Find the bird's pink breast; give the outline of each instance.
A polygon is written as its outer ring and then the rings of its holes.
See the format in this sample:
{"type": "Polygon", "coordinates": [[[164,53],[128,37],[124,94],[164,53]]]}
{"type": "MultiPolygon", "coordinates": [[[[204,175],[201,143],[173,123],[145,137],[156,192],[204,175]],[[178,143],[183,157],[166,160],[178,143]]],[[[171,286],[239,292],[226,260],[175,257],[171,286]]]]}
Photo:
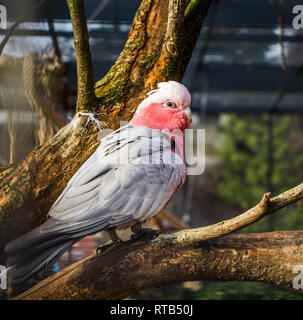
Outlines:
{"type": "Polygon", "coordinates": [[[177,153],[184,160],[184,139],[183,132],[188,126],[185,112],[182,110],[169,108],[157,103],[153,103],[136,114],[134,116],[130,123],[137,126],[144,126],[153,129],[159,130],[171,137],[175,142],[177,148],[173,149],[172,151],[177,153]]]}

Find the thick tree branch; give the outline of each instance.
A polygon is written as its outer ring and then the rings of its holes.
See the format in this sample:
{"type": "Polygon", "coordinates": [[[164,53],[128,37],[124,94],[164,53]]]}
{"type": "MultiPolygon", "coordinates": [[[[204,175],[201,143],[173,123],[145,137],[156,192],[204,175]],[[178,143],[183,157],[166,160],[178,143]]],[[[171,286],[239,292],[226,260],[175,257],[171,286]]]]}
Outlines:
{"type": "Polygon", "coordinates": [[[76,54],[77,76],[77,82],[78,80],[77,88],[78,92],[77,99],[77,111],[85,111],[90,112],[94,111],[97,106],[97,100],[94,91],[94,86],[93,71],[91,54],[89,42],[88,32],[83,0],[67,0],[73,27],[74,41],[75,50],[76,54]]]}
{"type": "Polygon", "coordinates": [[[239,281],[260,281],[278,285],[302,294],[302,290],[292,290],[292,283],[294,278],[293,267],[302,264],[303,252],[303,231],[291,232],[276,232],[260,234],[234,234],[209,241],[199,241],[196,236],[194,241],[175,241],[176,237],[181,239],[182,231],[178,232],[167,236],[165,241],[157,239],[150,241],[133,243],[104,254],[89,257],[68,267],[61,272],[46,279],[24,293],[14,298],[31,300],[40,299],[123,299],[134,293],[146,288],[163,286],[163,285],[185,281],[204,280],[239,281]]]}
{"type": "MultiPolygon", "coordinates": [[[[294,276],[292,272],[294,266],[301,263],[303,256],[303,231],[293,232],[281,232],[251,235],[243,234],[216,239],[253,223],[265,216],[290,204],[302,198],[303,183],[302,184],[279,195],[271,200],[269,193],[265,194],[259,204],[247,211],[231,219],[212,225],[200,228],[171,232],[162,233],[155,240],[126,244],[100,255],[90,257],[72,265],[56,275],[48,278],[18,297],[16,299],[113,299],[124,298],[133,293],[145,288],[183,281],[206,280],[261,281],[278,285],[291,289],[294,276]]],[[[297,292],[303,293],[303,290],[297,292]]]]}

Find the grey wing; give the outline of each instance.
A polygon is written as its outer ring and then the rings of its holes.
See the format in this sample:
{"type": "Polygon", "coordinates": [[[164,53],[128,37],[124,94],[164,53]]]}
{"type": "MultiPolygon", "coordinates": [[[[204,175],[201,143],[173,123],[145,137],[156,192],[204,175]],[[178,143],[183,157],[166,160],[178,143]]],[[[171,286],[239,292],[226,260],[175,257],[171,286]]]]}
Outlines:
{"type": "Polygon", "coordinates": [[[131,163],[127,165],[109,170],[99,175],[97,169],[95,178],[82,185],[74,184],[66,191],[58,203],[53,206],[49,214],[53,219],[70,222],[74,221],[81,224],[85,221],[95,221],[108,220],[108,226],[114,226],[134,220],[138,220],[143,221],[149,218],[163,207],[183,181],[183,177],[177,169],[170,165],[164,164],[135,164],[131,163]]]}
{"type": "Polygon", "coordinates": [[[164,206],[178,187],[183,183],[185,175],[185,164],[166,164],[162,162],[152,164],[146,163],[146,157],[150,157],[150,152],[154,157],[161,152],[161,158],[170,157],[171,152],[168,148],[171,142],[166,139],[160,150],[156,143],[152,151],[146,148],[151,134],[150,129],[142,127],[134,127],[130,125],[120,129],[120,135],[112,134],[105,138],[95,152],[83,165],[72,178],[49,212],[49,216],[61,224],[64,230],[65,221],[68,225],[73,225],[72,230],[77,231],[77,224],[81,230],[86,226],[84,230],[94,229],[101,225],[106,228],[123,224],[133,220],[143,221],[155,214],[164,206]],[[130,158],[128,164],[114,165],[112,155],[116,155],[122,147],[130,147],[130,158]],[[127,133],[127,127],[131,131],[127,133]]]}
{"type": "Polygon", "coordinates": [[[67,220],[82,214],[83,210],[87,209],[88,202],[96,196],[96,189],[101,181],[101,176],[104,180],[104,175],[114,168],[110,156],[116,152],[119,138],[119,142],[127,139],[123,135],[127,130],[129,126],[125,126],[113,132],[104,138],[96,150],[84,163],[73,176],[69,181],[65,188],[56,200],[49,211],[48,216],[60,220],[67,220]]]}
{"type": "Polygon", "coordinates": [[[103,200],[106,207],[105,211],[111,216],[110,225],[117,225],[134,220],[145,221],[160,211],[177,189],[183,183],[183,178],[178,171],[173,166],[164,164],[131,164],[116,171],[117,188],[113,194],[106,191],[102,192],[101,202],[103,200]]]}

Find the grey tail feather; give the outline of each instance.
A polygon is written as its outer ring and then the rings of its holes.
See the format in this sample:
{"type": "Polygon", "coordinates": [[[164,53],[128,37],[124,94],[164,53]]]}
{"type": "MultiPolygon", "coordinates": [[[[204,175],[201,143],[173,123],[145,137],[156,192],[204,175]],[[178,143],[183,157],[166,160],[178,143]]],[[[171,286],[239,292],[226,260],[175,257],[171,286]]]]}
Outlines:
{"type": "Polygon", "coordinates": [[[73,239],[62,242],[47,249],[39,252],[35,254],[28,254],[19,252],[14,256],[9,257],[8,262],[8,268],[7,275],[12,278],[14,283],[20,283],[30,278],[41,271],[47,271],[48,267],[52,265],[59,257],[79,239],[73,239]]]}
{"type": "Polygon", "coordinates": [[[8,275],[12,278],[14,283],[19,283],[24,281],[44,269],[45,270],[53,263],[69,248],[82,237],[105,229],[108,225],[108,220],[92,219],[87,221],[71,222],[62,222],[50,218],[40,226],[12,241],[6,245],[5,250],[9,256],[7,263],[8,275]]]}

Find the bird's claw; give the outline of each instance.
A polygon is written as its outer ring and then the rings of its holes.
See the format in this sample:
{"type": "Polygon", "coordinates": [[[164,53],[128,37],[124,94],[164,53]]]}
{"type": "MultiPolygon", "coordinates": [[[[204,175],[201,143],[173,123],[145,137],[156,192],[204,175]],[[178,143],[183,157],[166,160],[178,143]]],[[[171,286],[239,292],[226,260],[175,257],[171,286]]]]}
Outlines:
{"type": "Polygon", "coordinates": [[[112,248],[121,243],[119,242],[114,242],[110,240],[111,241],[109,241],[103,245],[100,246],[96,248],[96,253],[97,255],[103,253],[110,248],[112,248]]]}
{"type": "Polygon", "coordinates": [[[148,239],[152,240],[156,238],[159,234],[160,231],[152,229],[141,229],[139,232],[135,233],[131,236],[131,240],[134,241],[141,239],[148,239]]]}

